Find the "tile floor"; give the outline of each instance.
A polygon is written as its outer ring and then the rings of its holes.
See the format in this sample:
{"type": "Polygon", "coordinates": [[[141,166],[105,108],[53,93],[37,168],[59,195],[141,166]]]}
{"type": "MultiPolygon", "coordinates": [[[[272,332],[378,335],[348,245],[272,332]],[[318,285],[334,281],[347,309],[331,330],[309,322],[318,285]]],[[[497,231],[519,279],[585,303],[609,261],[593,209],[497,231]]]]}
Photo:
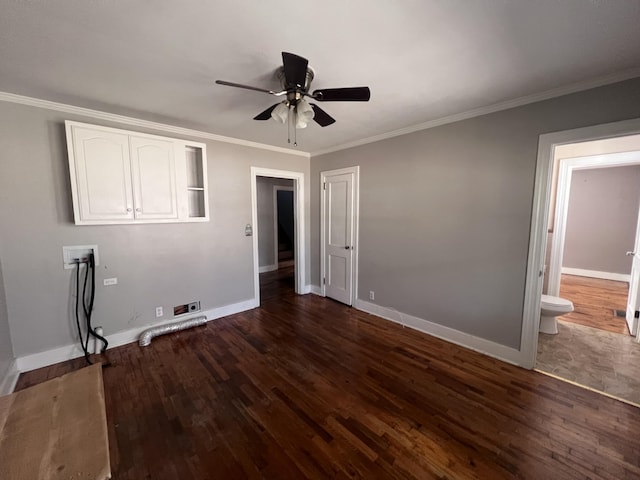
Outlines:
{"type": "Polygon", "coordinates": [[[540,333],[539,337],[536,369],[608,394],[635,404],[640,407],[640,344],[631,336],[618,334],[560,320],[558,324],[559,332],[556,336],[540,333]]]}

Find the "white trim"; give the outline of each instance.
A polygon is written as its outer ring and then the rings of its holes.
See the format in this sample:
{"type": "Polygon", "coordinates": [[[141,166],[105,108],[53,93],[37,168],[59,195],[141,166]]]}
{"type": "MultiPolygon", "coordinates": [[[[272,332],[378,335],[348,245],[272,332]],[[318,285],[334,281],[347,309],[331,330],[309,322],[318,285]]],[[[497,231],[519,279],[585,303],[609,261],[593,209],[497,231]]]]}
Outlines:
{"type": "MultiPolygon", "coordinates": [[[[273,206],[274,216],[273,214],[274,222],[273,228],[274,230],[274,260],[276,264],[276,269],[279,262],[278,227],[278,216],[277,193],[279,191],[287,191],[296,192],[295,191],[294,187],[285,186],[277,185],[273,185],[273,206]]],[[[294,194],[293,198],[294,202],[294,213],[295,211],[295,192],[294,194]]]]}
{"type": "Polygon", "coordinates": [[[351,174],[353,179],[352,188],[352,193],[354,198],[353,213],[353,228],[352,283],[351,300],[350,305],[354,305],[357,300],[358,283],[359,243],[359,166],[352,166],[333,170],[320,172],[321,211],[320,240],[321,255],[320,256],[320,265],[321,269],[320,276],[320,296],[326,296],[326,286],[323,280],[326,276],[325,245],[325,226],[326,214],[325,209],[326,191],[324,188],[327,176],[346,174],[351,174]]]}
{"type": "Polygon", "coordinates": [[[0,379],[0,396],[7,395],[13,393],[16,384],[20,373],[17,368],[17,363],[16,359],[12,359],[7,368],[4,374],[0,379]]]}
{"type": "Polygon", "coordinates": [[[87,108],[81,107],[4,92],[0,92],[0,101],[2,101],[73,114],[116,123],[169,132],[180,135],[195,137],[254,148],[272,151],[310,158],[310,154],[307,152],[260,143],[176,126],[149,121],[87,108]]]}
{"type": "Polygon", "coordinates": [[[560,291],[561,273],[566,234],[566,228],[572,176],[574,170],[615,167],[640,164],[640,152],[632,151],[633,152],[616,153],[564,159],[559,160],[558,180],[554,227],[554,231],[552,239],[548,278],[548,294],[558,296],[560,291]]]}
{"type": "Polygon", "coordinates": [[[640,68],[633,68],[624,71],[556,88],[539,93],[521,97],[440,118],[392,131],[342,144],[311,152],[312,157],[359,146],[440,126],[525,105],[603,86],[631,79],[640,76],[640,68]]]}
{"type": "Polygon", "coordinates": [[[302,295],[306,289],[305,273],[306,269],[305,224],[304,172],[299,172],[264,168],[251,166],[251,217],[253,233],[253,255],[254,277],[254,296],[259,307],[260,302],[259,269],[258,223],[257,204],[257,176],[290,179],[294,180],[294,189],[295,195],[294,205],[295,227],[295,242],[294,255],[296,282],[295,292],[302,295]]]}
{"type": "MultiPolygon", "coordinates": [[[[22,356],[17,359],[17,367],[20,372],[25,372],[75,358],[82,357],[83,353],[81,349],[77,344],[64,346],[38,353],[22,356]]],[[[152,323],[112,334],[106,337],[109,342],[109,348],[112,348],[131,343],[136,342],[140,334],[145,330],[151,327],[160,326],[177,320],[173,318],[168,320],[160,322],[152,323]]],[[[230,315],[256,308],[258,305],[256,299],[251,299],[237,303],[215,308],[202,312],[198,312],[195,316],[207,316],[207,322],[230,315]]]]}
{"type": "Polygon", "coordinates": [[[259,273],[264,273],[273,271],[278,270],[278,265],[276,264],[272,265],[268,265],[260,266],[259,269],[259,273]]]}
{"type": "Polygon", "coordinates": [[[636,407],[640,408],[640,404],[635,403],[629,400],[616,396],[604,391],[582,384],[576,382],[562,377],[549,372],[544,371],[537,368],[533,370],[536,372],[579,387],[622,402],[630,405],[636,407]]]}
{"type": "Polygon", "coordinates": [[[310,285],[310,293],[312,293],[312,294],[324,297],[325,296],[323,290],[320,286],[314,285],[310,285]]]}
{"type": "Polygon", "coordinates": [[[566,267],[562,267],[561,272],[563,274],[574,275],[578,276],[610,280],[625,282],[630,282],[631,274],[625,274],[610,272],[597,271],[566,267]]]}
{"type": "Polygon", "coordinates": [[[540,305],[548,228],[549,195],[555,147],[559,145],[608,138],[631,135],[640,133],[640,118],[623,121],[540,135],[539,140],[532,209],[529,247],[525,285],[521,341],[521,366],[532,369],[535,365],[537,351],[540,305]]]}
{"type": "Polygon", "coordinates": [[[361,300],[356,300],[355,307],[357,309],[419,331],[424,333],[478,352],[519,366],[522,358],[519,350],[512,348],[441,325],[433,322],[400,312],[394,309],[382,306],[361,300]]]}

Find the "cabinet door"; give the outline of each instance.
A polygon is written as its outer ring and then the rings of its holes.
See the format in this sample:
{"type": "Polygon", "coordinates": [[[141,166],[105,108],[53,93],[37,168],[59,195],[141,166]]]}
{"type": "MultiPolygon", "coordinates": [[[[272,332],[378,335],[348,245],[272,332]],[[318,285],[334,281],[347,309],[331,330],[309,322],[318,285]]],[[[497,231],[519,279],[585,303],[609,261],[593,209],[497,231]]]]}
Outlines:
{"type": "Polygon", "coordinates": [[[137,219],[174,219],[178,218],[174,148],[173,142],[150,138],[130,136],[130,141],[135,217],[137,219]]]}
{"type": "Polygon", "coordinates": [[[128,135],[80,127],[74,127],[72,132],[75,155],[75,167],[77,183],[77,197],[76,202],[78,209],[76,213],[76,224],[86,221],[109,220],[119,220],[128,221],[133,219],[133,205],[128,135]]]}

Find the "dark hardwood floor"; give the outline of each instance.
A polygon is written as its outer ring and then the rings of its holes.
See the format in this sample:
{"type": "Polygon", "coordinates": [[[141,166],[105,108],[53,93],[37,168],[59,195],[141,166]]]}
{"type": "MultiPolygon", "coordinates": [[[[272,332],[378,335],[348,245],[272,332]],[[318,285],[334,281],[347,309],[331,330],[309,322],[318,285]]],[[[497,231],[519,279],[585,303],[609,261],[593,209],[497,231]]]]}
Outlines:
{"type": "Polygon", "coordinates": [[[614,310],[625,311],[628,297],[628,284],[624,282],[562,274],[561,279],[560,296],[571,300],[574,304],[574,311],[561,317],[562,320],[615,333],[630,335],[625,318],[616,316],[614,310]]]}
{"type": "MultiPolygon", "coordinates": [[[[115,480],[168,479],[323,479],[327,478],[406,479],[566,479],[581,478],[640,479],[640,409],[532,371],[523,370],[314,295],[296,296],[288,288],[279,295],[264,295],[261,308],[209,322],[206,326],[155,339],[146,349],[134,344],[112,349],[107,355],[113,366],[103,369],[112,467],[115,480]]],[[[23,374],[17,385],[21,389],[83,366],[81,359],[23,374]]]]}
{"type": "Polygon", "coordinates": [[[282,263],[277,270],[260,274],[260,293],[261,303],[272,301],[282,297],[290,296],[295,294],[295,272],[293,263],[289,261],[282,263]]]}

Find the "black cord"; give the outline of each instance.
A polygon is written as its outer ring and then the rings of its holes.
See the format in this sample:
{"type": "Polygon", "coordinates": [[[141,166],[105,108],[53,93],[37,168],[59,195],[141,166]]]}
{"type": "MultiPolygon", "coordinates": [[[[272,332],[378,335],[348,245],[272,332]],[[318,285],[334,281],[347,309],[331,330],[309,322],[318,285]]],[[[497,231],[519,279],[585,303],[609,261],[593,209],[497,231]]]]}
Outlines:
{"type": "Polygon", "coordinates": [[[86,330],[87,333],[85,342],[84,351],[88,353],[88,347],[90,336],[91,329],[90,324],[90,319],[91,313],[88,308],[86,304],[86,293],[87,281],[89,276],[89,272],[90,264],[86,262],[86,267],[83,285],[82,294],[82,305],[85,316],[86,330]]]}
{"type": "MultiPolygon", "coordinates": [[[[84,303],[86,296],[83,288],[83,307],[85,311],[88,334],[87,335],[87,346],[88,348],[89,333],[102,342],[103,346],[101,350],[101,354],[105,352],[108,346],[108,341],[94,330],[91,325],[91,318],[93,310],[95,295],[95,259],[93,254],[89,254],[89,260],[88,267],[91,271],[91,284],[89,305],[87,307],[84,303]]],[[[85,278],[85,285],[86,287],[86,282],[89,272],[87,271],[85,278]]]]}
{"type": "Polygon", "coordinates": [[[80,341],[80,344],[84,354],[86,362],[91,365],[93,363],[90,358],[88,347],[90,337],[93,336],[103,342],[101,353],[105,352],[108,346],[108,341],[93,329],[91,323],[91,318],[93,310],[95,297],[95,259],[93,254],[90,254],[88,262],[82,262],[78,261],[76,265],[76,293],[75,312],[76,324],[80,341]],[[83,336],[80,324],[79,312],[80,288],[80,266],[83,264],[87,265],[82,290],[82,305],[86,323],[86,340],[83,336]],[[89,301],[87,306],[87,284],[89,276],[89,269],[91,272],[91,282],[89,294],[89,301]]]}
{"type": "MultiPolygon", "coordinates": [[[[80,292],[79,281],[80,283],[80,276],[79,272],[81,263],[79,261],[76,265],[76,296],[75,311],[76,323],[81,347],[84,353],[85,359],[90,366],[92,363],[89,357],[88,349],[83,338],[78,312],[80,292]]],[[[87,335],[87,339],[86,343],[88,344],[89,332],[88,330],[87,335]]],[[[83,299],[83,309],[84,307],[84,297],[83,299]]],[[[84,295],[84,288],[83,290],[83,297],[84,295]]]]}

